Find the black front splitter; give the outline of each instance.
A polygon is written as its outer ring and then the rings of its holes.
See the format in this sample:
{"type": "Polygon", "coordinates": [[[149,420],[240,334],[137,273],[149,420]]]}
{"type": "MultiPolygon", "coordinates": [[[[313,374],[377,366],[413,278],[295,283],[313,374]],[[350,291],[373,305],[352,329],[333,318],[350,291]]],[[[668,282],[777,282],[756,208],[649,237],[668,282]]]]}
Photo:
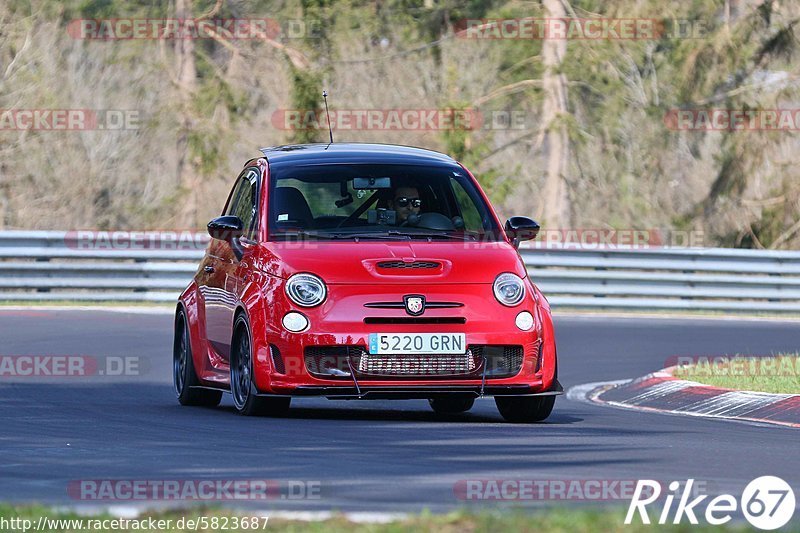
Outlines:
{"type": "MultiPolygon", "coordinates": [[[[481,395],[482,386],[416,386],[402,387],[360,386],[359,388],[342,386],[300,386],[295,389],[287,396],[298,397],[306,397],[321,396],[330,399],[425,399],[455,395],[492,396],[505,396],[536,397],[561,395],[564,391],[560,383],[556,380],[552,388],[546,391],[537,391],[528,385],[498,386],[485,386],[481,395]]],[[[262,394],[258,396],[281,396],[283,395],[262,394]]]]}

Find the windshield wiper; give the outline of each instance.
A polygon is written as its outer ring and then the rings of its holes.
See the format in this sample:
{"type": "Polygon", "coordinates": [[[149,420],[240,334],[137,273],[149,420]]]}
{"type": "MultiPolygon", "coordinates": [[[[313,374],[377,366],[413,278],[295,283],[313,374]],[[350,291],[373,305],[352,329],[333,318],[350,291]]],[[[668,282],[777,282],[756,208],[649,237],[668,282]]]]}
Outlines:
{"type": "Polygon", "coordinates": [[[393,232],[337,232],[315,231],[304,231],[306,230],[281,234],[281,236],[297,238],[303,237],[310,238],[335,240],[356,239],[386,239],[387,237],[393,240],[410,240],[409,236],[393,232]]]}
{"type": "Polygon", "coordinates": [[[304,238],[338,240],[350,239],[405,240],[411,240],[415,238],[419,238],[431,240],[433,239],[472,240],[477,240],[475,236],[470,234],[460,235],[454,235],[443,232],[425,232],[405,231],[393,229],[377,232],[350,232],[300,231],[280,234],[285,238],[304,238]]]}
{"type": "Polygon", "coordinates": [[[467,240],[476,240],[476,236],[469,234],[459,235],[455,235],[444,232],[424,232],[391,230],[387,233],[394,235],[402,235],[407,236],[410,238],[418,237],[428,239],[440,238],[458,240],[462,241],[467,240]]]}
{"type": "Polygon", "coordinates": [[[325,234],[332,236],[329,238],[346,238],[369,239],[384,239],[389,238],[393,240],[411,240],[415,238],[421,238],[430,240],[438,238],[461,240],[467,240],[467,236],[471,240],[477,240],[473,235],[466,235],[462,236],[449,234],[444,232],[428,232],[406,231],[395,229],[388,229],[383,231],[356,233],[350,233],[342,232],[325,234]]]}
{"type": "Polygon", "coordinates": [[[333,239],[337,238],[336,236],[324,233],[317,232],[313,231],[309,231],[301,230],[302,231],[282,232],[275,235],[277,237],[281,237],[285,240],[292,239],[308,238],[321,239],[333,239]]]}
{"type": "Polygon", "coordinates": [[[409,236],[396,232],[390,231],[388,232],[375,232],[353,233],[349,233],[345,232],[329,234],[335,236],[331,238],[344,239],[386,239],[388,238],[392,240],[410,240],[409,236]]]}

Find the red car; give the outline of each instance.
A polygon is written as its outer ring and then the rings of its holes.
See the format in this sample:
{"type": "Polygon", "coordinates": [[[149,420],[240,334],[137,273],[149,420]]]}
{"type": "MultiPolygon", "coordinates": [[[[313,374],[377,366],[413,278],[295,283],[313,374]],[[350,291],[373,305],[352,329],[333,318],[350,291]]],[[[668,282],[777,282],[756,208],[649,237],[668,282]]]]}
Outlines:
{"type": "Polygon", "coordinates": [[[216,406],[223,392],[231,392],[236,411],[244,415],[286,413],[293,397],[322,396],[332,399],[428,399],[434,412],[457,413],[469,410],[478,396],[493,396],[502,417],[511,422],[533,422],[547,419],[562,388],[557,380],[557,360],[554,330],[548,302],[529,278],[517,249],[520,241],[535,238],[540,226],[527,217],[511,217],[503,228],[478,183],[466,168],[446,155],[418,148],[371,144],[311,144],[262,149],[263,156],[246,162],[229,196],[222,215],[207,224],[212,239],[194,279],[180,297],[176,312],[173,369],[175,390],[181,404],[216,406]]]}

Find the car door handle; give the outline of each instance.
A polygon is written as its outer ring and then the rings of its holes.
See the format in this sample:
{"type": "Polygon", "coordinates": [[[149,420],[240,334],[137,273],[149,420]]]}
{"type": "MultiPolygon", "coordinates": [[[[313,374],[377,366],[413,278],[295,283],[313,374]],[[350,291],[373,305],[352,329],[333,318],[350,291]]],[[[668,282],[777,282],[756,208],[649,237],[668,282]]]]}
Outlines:
{"type": "Polygon", "coordinates": [[[207,273],[214,273],[215,271],[214,267],[212,266],[205,266],[203,270],[207,273]]]}

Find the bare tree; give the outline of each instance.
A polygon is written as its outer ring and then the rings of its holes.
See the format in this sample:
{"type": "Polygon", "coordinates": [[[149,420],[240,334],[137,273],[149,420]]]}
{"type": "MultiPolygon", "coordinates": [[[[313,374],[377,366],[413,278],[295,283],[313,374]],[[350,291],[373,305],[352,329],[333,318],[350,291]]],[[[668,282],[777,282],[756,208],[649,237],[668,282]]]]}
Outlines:
{"type": "MultiPolygon", "coordinates": [[[[197,190],[198,166],[191,158],[189,147],[189,136],[193,126],[192,115],[190,111],[192,98],[197,88],[197,75],[194,51],[195,42],[191,39],[175,39],[175,64],[177,88],[182,114],[177,142],[177,148],[176,175],[179,186],[186,192],[185,201],[180,210],[178,224],[188,224],[190,228],[197,223],[197,190]]],[[[175,0],[176,19],[183,20],[191,19],[192,14],[192,0],[175,0]]]]}
{"type": "MultiPolygon", "coordinates": [[[[542,85],[544,99],[542,109],[541,127],[536,145],[543,147],[546,164],[546,174],[542,197],[542,219],[546,224],[556,227],[565,227],[570,221],[570,209],[565,176],[569,159],[569,141],[567,131],[562,119],[567,112],[567,86],[566,77],[559,71],[567,49],[567,39],[555,37],[548,32],[544,37],[542,48],[542,57],[544,69],[542,85]]],[[[568,16],[562,0],[541,0],[546,14],[551,19],[564,19],[568,16]]]]}

